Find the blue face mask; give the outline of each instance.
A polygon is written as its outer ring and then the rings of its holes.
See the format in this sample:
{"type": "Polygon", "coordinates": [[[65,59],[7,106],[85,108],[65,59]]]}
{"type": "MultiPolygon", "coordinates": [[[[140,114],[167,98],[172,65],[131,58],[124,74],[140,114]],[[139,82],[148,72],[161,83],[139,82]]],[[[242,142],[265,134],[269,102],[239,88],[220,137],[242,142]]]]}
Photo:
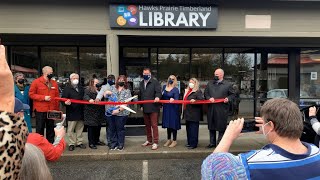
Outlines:
{"type": "Polygon", "coordinates": [[[143,75],[143,79],[145,80],[149,80],[151,77],[151,75],[143,75]]]}
{"type": "Polygon", "coordinates": [[[169,79],[168,83],[171,84],[173,84],[174,81],[171,79],[169,79]]]}
{"type": "Polygon", "coordinates": [[[114,80],[108,80],[108,83],[110,86],[115,84],[114,80]]]}

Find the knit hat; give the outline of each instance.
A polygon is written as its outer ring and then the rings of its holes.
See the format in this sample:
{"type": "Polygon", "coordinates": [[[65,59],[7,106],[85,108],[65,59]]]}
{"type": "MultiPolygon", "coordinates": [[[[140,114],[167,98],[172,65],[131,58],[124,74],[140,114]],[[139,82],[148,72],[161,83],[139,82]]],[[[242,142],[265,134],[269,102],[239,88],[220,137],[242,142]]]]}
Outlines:
{"type": "Polygon", "coordinates": [[[247,180],[246,171],[244,167],[240,161],[237,157],[229,153],[213,153],[207,157],[203,162],[201,168],[202,180],[236,180],[247,180]]]}

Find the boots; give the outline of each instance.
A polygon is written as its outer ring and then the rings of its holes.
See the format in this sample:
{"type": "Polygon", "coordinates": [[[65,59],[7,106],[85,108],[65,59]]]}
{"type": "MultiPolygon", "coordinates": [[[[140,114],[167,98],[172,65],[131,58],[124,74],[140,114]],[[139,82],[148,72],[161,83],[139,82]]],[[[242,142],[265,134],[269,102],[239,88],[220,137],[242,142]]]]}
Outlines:
{"type": "Polygon", "coordinates": [[[164,143],[164,147],[166,147],[170,145],[172,141],[171,140],[167,140],[165,144],[164,143]]]}
{"type": "Polygon", "coordinates": [[[177,141],[172,141],[171,145],[168,147],[172,148],[176,146],[177,145],[177,141]]]}

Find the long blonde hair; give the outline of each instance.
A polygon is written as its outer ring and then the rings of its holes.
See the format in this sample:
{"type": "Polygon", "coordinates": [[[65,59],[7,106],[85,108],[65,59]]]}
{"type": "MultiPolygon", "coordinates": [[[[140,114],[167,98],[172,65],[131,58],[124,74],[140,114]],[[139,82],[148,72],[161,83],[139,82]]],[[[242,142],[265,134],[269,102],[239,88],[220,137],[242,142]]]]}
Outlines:
{"type": "MultiPolygon", "coordinates": [[[[195,85],[193,89],[191,90],[194,92],[198,91],[199,89],[199,85],[200,87],[199,81],[195,78],[191,78],[189,81],[191,80],[195,82],[195,84],[193,85],[195,85]]],[[[187,88],[187,92],[188,92],[190,88],[188,83],[187,88]]]]}
{"type": "Polygon", "coordinates": [[[37,147],[32,144],[28,143],[26,143],[25,149],[25,153],[22,160],[22,164],[20,174],[20,180],[51,180],[53,179],[49,169],[47,165],[46,160],[42,151],[37,147]]]}
{"type": "Polygon", "coordinates": [[[177,80],[176,76],[172,75],[170,75],[167,80],[166,85],[167,88],[170,84],[169,85],[169,81],[172,77],[174,80],[174,81],[172,85],[174,86],[172,87],[176,87],[177,85],[177,80]]]}

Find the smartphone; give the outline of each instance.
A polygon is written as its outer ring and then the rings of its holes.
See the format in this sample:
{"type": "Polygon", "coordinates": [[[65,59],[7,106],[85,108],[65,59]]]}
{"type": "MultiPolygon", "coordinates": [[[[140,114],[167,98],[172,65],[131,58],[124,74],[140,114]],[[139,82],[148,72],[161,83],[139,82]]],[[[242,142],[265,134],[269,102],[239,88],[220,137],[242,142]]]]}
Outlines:
{"type": "Polygon", "coordinates": [[[47,119],[58,120],[62,120],[63,116],[63,112],[61,111],[57,111],[51,110],[53,111],[48,111],[47,114],[47,119]]]}
{"type": "Polygon", "coordinates": [[[241,132],[243,133],[250,132],[254,132],[259,131],[259,127],[254,126],[256,125],[256,123],[254,119],[249,119],[251,120],[245,120],[244,123],[243,128],[241,132]]]}

